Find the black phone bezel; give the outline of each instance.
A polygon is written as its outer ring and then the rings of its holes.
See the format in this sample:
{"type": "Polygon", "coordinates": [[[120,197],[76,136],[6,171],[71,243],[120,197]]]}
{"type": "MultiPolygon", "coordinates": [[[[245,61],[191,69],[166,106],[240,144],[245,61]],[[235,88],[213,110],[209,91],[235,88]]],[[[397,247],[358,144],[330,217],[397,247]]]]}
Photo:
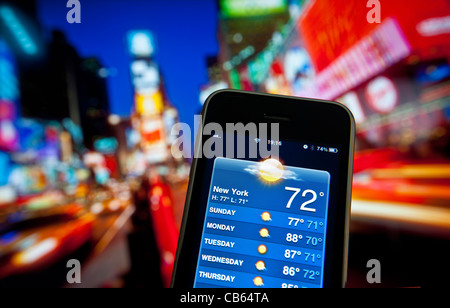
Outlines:
{"type": "MultiPolygon", "coordinates": [[[[333,241],[329,243],[327,238],[327,254],[334,256],[326,264],[327,277],[324,277],[324,287],[344,287],[346,282],[351,193],[355,128],[355,122],[353,116],[348,108],[336,102],[234,90],[221,90],[212,94],[206,101],[202,111],[202,127],[209,123],[218,123],[225,127],[226,123],[267,123],[276,122],[281,124],[282,139],[298,140],[319,144],[331,144],[338,145],[340,150],[339,169],[347,171],[340,172],[340,177],[337,181],[336,200],[337,207],[332,218],[332,230],[327,230],[327,234],[333,232],[333,241]]],[[[210,178],[205,178],[209,159],[204,157],[193,159],[174,268],[171,286],[175,288],[189,288],[193,287],[206,207],[204,190],[209,188],[210,178]]],[[[194,157],[198,157],[205,140],[197,135],[194,157]]]]}

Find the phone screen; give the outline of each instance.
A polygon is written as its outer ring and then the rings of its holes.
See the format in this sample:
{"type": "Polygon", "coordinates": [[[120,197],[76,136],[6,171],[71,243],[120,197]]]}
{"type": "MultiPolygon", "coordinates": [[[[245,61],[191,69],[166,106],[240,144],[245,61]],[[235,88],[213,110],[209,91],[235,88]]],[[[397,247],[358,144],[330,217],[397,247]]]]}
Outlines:
{"type": "Polygon", "coordinates": [[[219,288],[320,288],[343,287],[346,281],[354,128],[354,121],[350,112],[342,105],[332,102],[229,90],[224,90],[215,93],[208,99],[202,113],[201,131],[197,134],[196,156],[191,173],[172,283],[173,287],[219,288]]]}
{"type": "Polygon", "coordinates": [[[327,223],[331,205],[330,193],[335,185],[333,176],[337,174],[338,149],[296,142],[280,141],[280,158],[248,160],[242,159],[216,158],[213,163],[194,283],[194,287],[201,288],[225,287],[230,288],[323,288],[327,251],[327,223]]]}

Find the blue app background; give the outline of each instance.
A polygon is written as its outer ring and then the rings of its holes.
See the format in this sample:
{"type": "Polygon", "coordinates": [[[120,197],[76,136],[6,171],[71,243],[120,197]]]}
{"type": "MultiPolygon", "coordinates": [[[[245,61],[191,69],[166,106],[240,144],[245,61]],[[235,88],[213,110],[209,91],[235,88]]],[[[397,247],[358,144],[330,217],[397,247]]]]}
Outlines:
{"type": "Polygon", "coordinates": [[[325,254],[326,232],[330,179],[330,174],[325,171],[302,168],[283,166],[282,174],[278,174],[279,180],[269,182],[260,172],[263,162],[255,162],[235,159],[217,158],[214,164],[202,237],[194,287],[237,287],[241,288],[262,287],[322,287],[325,254]]]}

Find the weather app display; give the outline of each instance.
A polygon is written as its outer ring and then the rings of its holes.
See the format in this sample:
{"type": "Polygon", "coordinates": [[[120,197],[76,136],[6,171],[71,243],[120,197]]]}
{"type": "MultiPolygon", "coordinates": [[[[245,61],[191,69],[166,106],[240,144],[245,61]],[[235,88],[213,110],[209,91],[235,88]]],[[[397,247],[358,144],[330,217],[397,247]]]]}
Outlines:
{"type": "Polygon", "coordinates": [[[279,288],[317,288],[323,286],[323,272],[325,257],[326,229],[330,174],[326,171],[284,166],[277,160],[271,159],[261,162],[255,162],[217,157],[214,164],[198,260],[194,287],[222,287],[249,288],[256,287],[279,288]]]}

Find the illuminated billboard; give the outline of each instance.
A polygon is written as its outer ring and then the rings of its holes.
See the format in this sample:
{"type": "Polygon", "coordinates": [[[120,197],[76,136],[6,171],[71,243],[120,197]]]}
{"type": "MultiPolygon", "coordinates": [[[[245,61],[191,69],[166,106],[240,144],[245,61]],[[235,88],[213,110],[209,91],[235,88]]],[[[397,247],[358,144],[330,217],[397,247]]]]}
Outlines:
{"type": "Polygon", "coordinates": [[[410,55],[412,51],[409,43],[405,38],[403,32],[398,23],[395,19],[387,19],[374,30],[343,53],[317,74],[315,83],[309,87],[303,89],[295,95],[328,99],[334,99],[354,87],[376,75],[410,55]]]}
{"type": "Polygon", "coordinates": [[[141,146],[146,156],[148,163],[157,163],[164,162],[169,156],[167,147],[166,138],[164,127],[164,123],[161,117],[155,116],[156,117],[144,118],[143,117],[140,128],[141,138],[141,146]]]}
{"type": "Polygon", "coordinates": [[[228,18],[235,18],[257,16],[261,16],[282,13],[287,10],[288,6],[287,0],[220,0],[220,4],[221,10],[223,17],[228,18]]]}
{"type": "MultiPolygon", "coordinates": [[[[352,0],[346,1],[344,6],[339,2],[330,0],[312,1],[299,22],[299,29],[307,50],[310,54],[316,71],[321,71],[365,37],[380,25],[376,23],[370,23],[366,20],[368,9],[365,1],[352,0]]],[[[450,3],[445,0],[433,0],[432,4],[422,0],[401,0],[397,1],[385,1],[382,5],[381,24],[389,19],[397,23],[402,30],[404,36],[403,40],[408,41],[414,50],[420,51],[421,57],[425,58],[431,56],[436,57],[440,54],[444,57],[450,42],[450,29],[449,25],[450,3]]]]}

